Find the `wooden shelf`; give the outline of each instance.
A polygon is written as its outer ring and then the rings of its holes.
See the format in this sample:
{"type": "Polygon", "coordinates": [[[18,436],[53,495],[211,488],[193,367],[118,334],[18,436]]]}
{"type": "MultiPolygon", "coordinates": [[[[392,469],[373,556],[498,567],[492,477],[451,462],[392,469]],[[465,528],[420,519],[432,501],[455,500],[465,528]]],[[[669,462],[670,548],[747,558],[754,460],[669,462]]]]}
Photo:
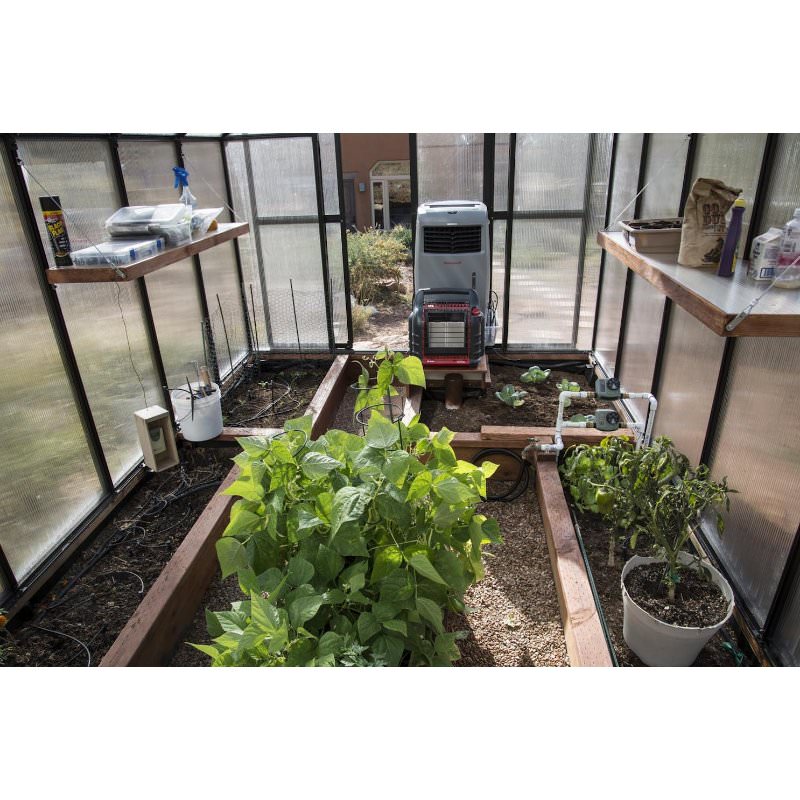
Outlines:
{"type": "Polygon", "coordinates": [[[215,231],[193,239],[189,244],[169,248],[154,256],[119,267],[106,266],[50,268],[47,272],[47,279],[51,284],[70,283],[121,282],[131,281],[218,245],[249,233],[249,223],[220,223],[215,231]]]}
{"type": "Polygon", "coordinates": [[[641,254],[625,241],[624,234],[599,232],[596,238],[600,246],[720,336],[747,336],[800,337],[800,289],[790,290],[775,288],[765,295],[752,312],[731,332],[725,330],[725,326],[769,284],[751,280],[746,275],[746,262],[738,262],[733,278],[718,277],[713,269],[683,267],[677,264],[676,256],[661,254],[641,254]]]}

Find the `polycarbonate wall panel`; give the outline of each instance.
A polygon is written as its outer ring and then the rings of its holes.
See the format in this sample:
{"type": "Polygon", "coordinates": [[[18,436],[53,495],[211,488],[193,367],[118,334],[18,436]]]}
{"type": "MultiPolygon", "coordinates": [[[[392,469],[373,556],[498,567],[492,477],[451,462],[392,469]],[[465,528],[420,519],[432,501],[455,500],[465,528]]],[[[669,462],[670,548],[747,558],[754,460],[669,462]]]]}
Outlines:
{"type": "Polygon", "coordinates": [[[516,220],[513,225],[509,318],[509,344],[563,345],[568,347],[572,346],[581,223],[580,219],[516,220]]]}
{"type": "Polygon", "coordinates": [[[721,538],[709,532],[708,538],[744,595],[753,614],[760,624],[764,623],[800,521],[800,429],[796,423],[800,412],[797,377],[800,372],[800,338],[751,338],[737,338],[711,457],[712,475],[718,479],[727,475],[729,486],[738,492],[730,495],[731,511],[726,516],[725,532],[721,538]]]}
{"type": "Polygon", "coordinates": [[[197,199],[197,208],[223,208],[217,219],[220,222],[230,222],[231,218],[226,197],[224,167],[219,143],[214,141],[183,141],[182,148],[185,168],[189,174],[190,189],[197,199]]]}
{"type": "Polygon", "coordinates": [[[506,235],[507,223],[503,220],[497,220],[492,223],[492,275],[491,284],[492,290],[497,296],[496,300],[497,304],[496,312],[497,322],[500,327],[496,335],[495,344],[499,346],[502,342],[502,333],[505,286],[506,235]]]}
{"type": "MultiPolygon", "coordinates": [[[[758,181],[763,153],[767,135],[763,133],[716,133],[712,134],[699,134],[694,160],[693,179],[699,177],[718,178],[730,186],[743,189],[740,197],[744,198],[747,204],[743,219],[740,247],[744,247],[747,237],[753,202],[758,181]]],[[[744,254],[740,252],[740,257],[745,258],[744,254]]]]}
{"type": "Polygon", "coordinates": [[[684,177],[689,138],[687,134],[675,133],[650,134],[645,172],[645,182],[648,186],[643,193],[640,218],[673,217],[678,215],[684,177]]]}
{"type": "Polygon", "coordinates": [[[315,224],[273,224],[260,226],[261,243],[266,281],[269,318],[272,326],[272,343],[275,348],[298,350],[298,330],[300,350],[328,349],[327,314],[322,276],[319,227],[315,224]]]}
{"type": "Polygon", "coordinates": [[[418,165],[418,195],[419,203],[447,200],[466,200],[483,201],[483,133],[419,133],[417,137],[418,165]]]}
{"type": "Polygon", "coordinates": [[[611,155],[612,134],[594,134],[592,169],[588,197],[586,237],[583,264],[583,277],[580,307],[580,318],[576,344],[577,349],[589,350],[592,345],[592,337],[601,257],[602,251],[597,241],[596,233],[604,227],[611,155]]]}
{"type": "MultiPolygon", "coordinates": [[[[606,253],[595,343],[595,352],[603,367],[609,375],[614,375],[616,363],[627,269],[622,263],[606,253]]],[[[643,133],[620,133],[617,137],[614,173],[609,213],[609,230],[618,230],[617,218],[628,219],[634,215],[634,198],[637,192],[643,133]]]]}
{"type": "Polygon", "coordinates": [[[613,257],[606,254],[600,306],[598,310],[598,321],[594,351],[603,368],[609,376],[615,375],[616,364],[625,288],[628,270],[623,264],[613,257]]]}
{"type": "Polygon", "coordinates": [[[579,210],[583,208],[589,142],[590,134],[538,133],[518,133],[516,140],[514,211],[560,210],[579,210]]]}
{"type": "Polygon", "coordinates": [[[794,574],[789,590],[788,601],[773,634],[772,644],[785,665],[800,666],[800,570],[794,574]]]}
{"type": "Polygon", "coordinates": [[[341,228],[339,223],[328,223],[326,229],[329,274],[331,286],[332,318],[335,342],[339,344],[346,344],[348,339],[344,277],[342,250],[341,228]]]}
{"type": "Polygon", "coordinates": [[[716,334],[679,306],[672,305],[663,358],[654,435],[667,435],[674,441],[676,447],[688,457],[696,465],[700,459],[716,387],[717,378],[724,348],[725,339],[716,334]]]}
{"type": "Polygon", "coordinates": [[[0,523],[0,542],[18,580],[24,579],[33,569],[91,509],[100,500],[102,492],[59,353],[28,244],[18,216],[6,170],[8,166],[4,158],[0,160],[0,350],[3,356],[3,402],[0,406],[0,523]]]}
{"type": "Polygon", "coordinates": [[[794,209],[800,206],[800,133],[780,133],[778,139],[772,173],[766,200],[765,214],[762,220],[762,230],[756,233],[764,232],[771,226],[781,227],[792,218],[794,209]]]}
{"type": "Polygon", "coordinates": [[[257,338],[259,348],[263,350],[270,349],[266,333],[265,319],[259,263],[256,243],[257,229],[251,199],[251,187],[248,179],[245,156],[245,143],[241,141],[226,142],[226,155],[231,185],[231,191],[236,221],[247,221],[250,226],[250,234],[238,238],[238,243],[248,309],[255,348],[257,338]]]}
{"type": "MultiPolygon", "coordinates": [[[[140,293],[135,284],[66,284],[58,286],[57,293],[93,416],[113,480],[118,481],[142,458],[133,413],[141,408],[163,402],[146,332],[140,293]]],[[[28,168],[48,192],[58,196],[64,209],[72,247],[78,249],[107,240],[104,222],[120,205],[114,179],[109,144],[100,140],[25,140],[19,142],[19,151],[28,168]]],[[[34,208],[38,210],[41,187],[29,176],[28,186],[34,208]]],[[[39,229],[51,266],[55,266],[42,219],[38,214],[39,229]]]]}
{"type": "Polygon", "coordinates": [[[232,242],[226,242],[201,253],[201,265],[217,360],[220,372],[223,377],[248,353],[247,337],[243,312],[241,293],[236,270],[234,246],[232,242]]]}
{"type": "Polygon", "coordinates": [[[506,133],[496,133],[495,138],[494,188],[494,210],[502,212],[507,211],[508,203],[509,154],[509,144],[510,134],[506,133]]]}
{"type": "Polygon", "coordinates": [[[129,204],[134,205],[149,205],[175,203],[179,201],[180,191],[174,187],[174,177],[173,168],[178,165],[175,143],[169,141],[121,140],[119,144],[119,152],[129,204]]]}
{"type": "Polygon", "coordinates": [[[192,260],[186,259],[150,274],[145,278],[153,317],[169,388],[174,388],[186,383],[186,376],[191,376],[195,368],[193,361],[208,365],[211,360],[204,334],[203,323],[192,260]]]}
{"type": "Polygon", "coordinates": [[[320,151],[325,215],[339,215],[338,182],[335,143],[335,135],[331,133],[318,133],[320,151]]]}
{"type": "MultiPolygon", "coordinates": [[[[651,390],[665,299],[663,294],[642,278],[635,274],[632,277],[631,291],[626,318],[625,333],[621,365],[617,375],[625,389],[632,392],[647,392],[651,390]]],[[[638,420],[643,421],[646,417],[648,406],[645,400],[627,401],[638,420]]]]}
{"type": "Polygon", "coordinates": [[[316,182],[314,168],[312,142],[310,136],[301,138],[259,139],[249,141],[258,216],[263,217],[317,216],[316,182]]]}

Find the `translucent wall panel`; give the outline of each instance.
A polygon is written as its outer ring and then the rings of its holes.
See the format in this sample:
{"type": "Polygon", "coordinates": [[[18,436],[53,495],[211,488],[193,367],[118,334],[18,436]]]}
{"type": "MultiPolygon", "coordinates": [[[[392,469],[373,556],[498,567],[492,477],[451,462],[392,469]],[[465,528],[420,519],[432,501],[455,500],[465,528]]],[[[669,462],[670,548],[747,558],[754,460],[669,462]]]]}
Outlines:
{"type": "Polygon", "coordinates": [[[696,465],[700,460],[717,380],[725,339],[719,336],[677,305],[672,305],[662,365],[655,430],[656,435],[666,435],[673,439],[675,446],[696,465]]]}
{"type": "Polygon", "coordinates": [[[495,211],[506,211],[508,207],[509,150],[509,144],[510,134],[506,133],[497,133],[495,137],[494,189],[494,207],[495,211]]]}
{"type": "Polygon", "coordinates": [[[320,150],[323,185],[323,191],[325,214],[330,215],[339,215],[338,185],[335,143],[335,137],[333,133],[318,133],[320,150]]]}
{"type": "Polygon", "coordinates": [[[201,260],[204,286],[206,293],[218,366],[223,378],[247,354],[248,350],[240,287],[236,270],[234,246],[232,242],[227,242],[201,253],[201,260]]]}
{"type": "Polygon", "coordinates": [[[678,215],[680,200],[684,177],[689,138],[687,134],[675,133],[656,133],[650,135],[645,173],[645,183],[649,184],[642,195],[641,218],[669,217],[678,215]]]}
{"type": "Polygon", "coordinates": [[[263,217],[277,217],[317,215],[317,204],[312,142],[310,137],[297,138],[253,140],[249,143],[258,216],[263,217]]]}
{"type": "Polygon", "coordinates": [[[239,237],[238,243],[247,300],[255,347],[257,338],[260,349],[269,349],[269,344],[266,333],[266,319],[262,296],[262,290],[258,254],[257,232],[245,157],[245,143],[241,141],[226,142],[226,156],[231,184],[232,202],[237,221],[247,221],[250,225],[250,232],[247,236],[239,237]]]}
{"type": "Polygon", "coordinates": [[[446,200],[483,200],[483,133],[419,133],[417,137],[418,163],[418,185],[419,203],[446,200]]]}
{"type": "Polygon", "coordinates": [[[501,344],[505,290],[506,231],[507,223],[503,219],[492,222],[492,273],[491,284],[492,292],[496,294],[496,313],[498,324],[500,328],[497,333],[495,344],[499,346],[501,344]]]}
{"type": "MultiPolygon", "coordinates": [[[[626,318],[625,333],[621,365],[618,375],[624,387],[629,391],[638,392],[651,390],[665,299],[664,295],[642,278],[634,274],[632,278],[631,291],[626,318]]],[[[647,403],[643,399],[628,402],[636,417],[641,421],[645,418],[647,411],[647,403]]]]}
{"type": "MultiPolygon", "coordinates": [[[[614,375],[615,369],[627,270],[619,261],[606,254],[595,344],[596,355],[609,375],[614,375]]],[[[643,133],[620,133],[617,138],[614,174],[609,213],[609,230],[619,230],[615,220],[632,218],[634,211],[634,198],[637,192],[643,133]]]]}
{"type": "MultiPolygon", "coordinates": [[[[117,482],[142,458],[133,415],[136,410],[162,401],[145,327],[141,298],[136,284],[66,284],[58,287],[57,292],[94,419],[112,477],[117,482]]],[[[27,140],[19,143],[20,154],[36,179],[29,177],[28,184],[34,209],[39,209],[39,196],[44,193],[37,181],[45,186],[48,192],[58,196],[65,211],[72,247],[78,249],[106,240],[105,221],[120,205],[114,179],[109,144],[100,140],[27,140]]],[[[40,232],[51,266],[55,266],[43,222],[38,214],[40,232]]]]}
{"type": "Polygon", "coordinates": [[[597,234],[604,226],[607,200],[612,140],[612,134],[594,134],[592,166],[588,196],[585,248],[583,262],[583,277],[580,307],[580,320],[577,334],[576,347],[583,350],[591,349],[601,256],[602,251],[597,241],[597,234]]]}
{"type": "Polygon", "coordinates": [[[762,221],[762,233],[772,226],[782,227],[793,215],[794,209],[800,206],[800,133],[780,133],[778,140],[772,174],[766,199],[765,215],[762,221]]]}
{"type": "Polygon", "coordinates": [[[189,181],[192,192],[196,197],[200,208],[211,208],[222,207],[222,212],[218,218],[218,222],[230,222],[231,218],[226,197],[224,169],[219,142],[213,141],[186,141],[182,143],[185,168],[189,173],[189,181]]]}
{"type": "Polygon", "coordinates": [[[619,337],[625,288],[628,270],[621,262],[606,253],[604,265],[604,271],[601,300],[600,306],[598,310],[598,321],[595,345],[595,353],[603,368],[609,376],[615,375],[619,337]]]}
{"type": "Polygon", "coordinates": [[[718,178],[730,186],[743,189],[741,197],[745,199],[747,206],[744,213],[740,246],[743,247],[747,239],[749,224],[766,138],[766,133],[747,134],[743,133],[715,133],[711,134],[699,134],[694,161],[693,178],[702,177],[718,178]]]}
{"type": "Polygon", "coordinates": [[[3,159],[0,163],[0,351],[3,355],[3,402],[0,407],[0,542],[18,579],[23,579],[99,501],[102,493],[59,354],[28,244],[18,217],[3,159]]]}
{"type": "Polygon", "coordinates": [[[588,152],[589,134],[535,133],[519,133],[516,140],[515,183],[515,196],[514,207],[516,211],[555,210],[579,210],[583,208],[588,152]]]}
{"type": "Polygon", "coordinates": [[[269,317],[272,328],[272,342],[275,348],[298,349],[298,330],[301,349],[328,349],[328,336],[326,322],[327,315],[322,276],[319,229],[316,224],[272,224],[260,226],[261,245],[264,262],[269,317]],[[294,293],[294,306],[292,300],[292,289],[294,293]]]}
{"type": "Polygon", "coordinates": [[[183,384],[194,369],[193,362],[210,363],[211,355],[204,340],[203,323],[192,259],[186,259],[152,273],[145,278],[147,284],[150,303],[169,388],[183,384]]]}
{"type": "Polygon", "coordinates": [[[162,141],[121,140],[119,144],[119,152],[129,203],[133,205],[149,205],[179,202],[180,191],[174,188],[174,177],[173,168],[178,165],[176,149],[173,142],[162,141]]]}
{"type": "Polygon", "coordinates": [[[512,237],[511,273],[509,320],[509,343],[572,346],[581,219],[531,220],[516,219],[514,223],[512,237]]]}
{"type": "MultiPolygon", "coordinates": [[[[327,250],[333,312],[334,339],[337,344],[346,344],[348,339],[343,265],[341,228],[339,223],[331,223],[326,225],[327,250]]],[[[410,292],[411,287],[407,287],[410,292]]]]}
{"type": "Polygon", "coordinates": [[[726,528],[722,539],[710,533],[708,538],[741,590],[759,624],[764,622],[800,520],[800,429],[794,422],[800,414],[800,402],[797,390],[797,376],[800,372],[800,338],[749,338],[737,338],[711,458],[712,475],[718,478],[727,475],[729,485],[739,493],[731,495],[731,511],[726,517],[726,528]]]}
{"type": "Polygon", "coordinates": [[[784,664],[794,666],[800,666],[800,571],[795,573],[789,589],[789,599],[782,615],[776,627],[773,637],[772,643],[784,664]]]}

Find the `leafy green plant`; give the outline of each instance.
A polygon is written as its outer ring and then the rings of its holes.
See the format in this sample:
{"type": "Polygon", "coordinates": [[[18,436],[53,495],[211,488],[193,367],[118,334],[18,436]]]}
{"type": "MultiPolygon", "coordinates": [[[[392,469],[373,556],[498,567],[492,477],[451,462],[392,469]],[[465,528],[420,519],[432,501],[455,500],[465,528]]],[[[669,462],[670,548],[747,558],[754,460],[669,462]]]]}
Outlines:
{"type": "MultiPolygon", "coordinates": [[[[567,391],[574,392],[581,391],[579,383],[569,381],[564,377],[556,386],[559,392],[567,391]]],[[[565,398],[564,403],[564,409],[568,408],[571,404],[571,398],[565,398]]]]}
{"type": "Polygon", "coordinates": [[[461,634],[444,631],[444,609],[464,612],[464,591],[483,576],[481,549],[488,542],[500,542],[499,525],[474,510],[486,492],[486,481],[497,467],[486,462],[479,467],[457,459],[449,443],[454,435],[445,429],[432,436],[425,424],[396,425],[373,412],[364,438],[336,429],[311,442],[311,416],[289,421],[279,436],[239,439],[243,451],[234,459],[240,469],[239,477],[225,492],[238,497],[217,548],[223,578],[236,573],[244,597],[226,611],[206,612],[211,643],[194,645],[220,666],[369,665],[447,665],[460,657],[456,642],[461,634]]]}
{"type": "Polygon", "coordinates": [[[543,383],[550,376],[550,369],[543,370],[537,366],[532,366],[521,375],[521,380],[526,383],[531,383],[536,384],[543,383]]]}
{"type": "Polygon", "coordinates": [[[528,392],[521,390],[515,390],[514,386],[510,384],[506,384],[501,391],[495,392],[495,396],[502,402],[514,409],[515,409],[524,405],[524,397],[527,396],[528,392]]]}
{"type": "Polygon", "coordinates": [[[364,333],[368,330],[369,324],[369,320],[372,314],[369,307],[357,304],[354,304],[351,309],[352,317],[353,333],[359,335],[364,333]]]}
{"type": "Polygon", "coordinates": [[[408,261],[409,255],[408,249],[399,236],[377,229],[370,228],[362,232],[347,232],[348,261],[350,273],[350,287],[358,303],[362,305],[368,305],[376,301],[381,301],[391,304],[397,301],[403,294],[401,283],[403,275],[401,267],[408,261]]]}
{"type": "Polygon", "coordinates": [[[384,403],[387,398],[395,397],[399,394],[394,384],[411,385],[425,387],[426,383],[422,362],[418,357],[393,351],[387,347],[383,350],[377,351],[369,360],[369,367],[376,371],[376,383],[371,386],[369,369],[360,362],[361,372],[356,384],[358,388],[354,409],[356,414],[365,407],[384,403]]]}
{"type": "Polygon", "coordinates": [[[410,251],[412,244],[412,233],[411,229],[400,224],[396,224],[390,231],[390,235],[410,251]]]}
{"type": "Polygon", "coordinates": [[[568,448],[559,470],[565,485],[575,506],[582,512],[600,515],[610,530],[608,556],[608,566],[615,566],[615,544],[634,522],[637,515],[627,492],[623,490],[623,477],[621,471],[621,462],[623,457],[635,451],[634,443],[626,437],[607,437],[598,445],[579,445],[568,448]]]}

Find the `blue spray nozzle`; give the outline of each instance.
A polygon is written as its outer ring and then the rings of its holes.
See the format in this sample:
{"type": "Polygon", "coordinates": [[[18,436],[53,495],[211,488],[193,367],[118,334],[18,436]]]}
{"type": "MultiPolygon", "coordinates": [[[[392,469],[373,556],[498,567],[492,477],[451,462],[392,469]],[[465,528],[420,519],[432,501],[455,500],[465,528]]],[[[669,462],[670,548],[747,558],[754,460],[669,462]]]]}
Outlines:
{"type": "Polygon", "coordinates": [[[189,186],[188,180],[189,174],[186,169],[179,167],[173,167],[173,171],[175,176],[174,184],[174,188],[187,187],[189,186]]]}

